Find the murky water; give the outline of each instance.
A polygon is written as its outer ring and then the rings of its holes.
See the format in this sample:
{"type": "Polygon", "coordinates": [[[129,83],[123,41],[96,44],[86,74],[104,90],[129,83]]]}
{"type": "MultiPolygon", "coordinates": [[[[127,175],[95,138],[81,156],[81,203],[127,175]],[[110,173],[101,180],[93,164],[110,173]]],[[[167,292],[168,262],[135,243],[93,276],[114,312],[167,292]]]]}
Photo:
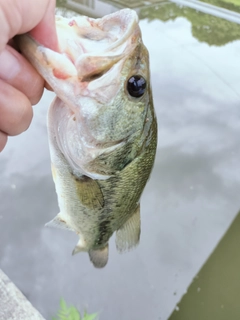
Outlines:
{"type": "MultiPolygon", "coordinates": [[[[41,101],[34,109],[35,117],[29,130],[18,137],[10,138],[8,145],[0,157],[0,175],[1,179],[0,194],[0,266],[40,312],[48,319],[55,314],[61,297],[81,310],[100,313],[100,320],[145,319],[168,319],[176,305],[231,223],[239,209],[240,172],[239,168],[240,152],[239,144],[240,130],[240,79],[239,75],[240,37],[240,25],[169,2],[153,1],[134,1],[130,4],[138,12],[144,41],[150,52],[153,93],[159,128],[159,142],[156,162],[153,173],[142,198],[142,233],[139,248],[129,253],[118,255],[112,239],[108,266],[102,270],[94,269],[86,254],[70,255],[78,237],[67,232],[43,228],[44,224],[55,216],[58,211],[57,200],[51,175],[46,128],[46,112],[54,95],[47,91],[41,101]]],[[[66,14],[72,10],[96,17],[113,12],[124,5],[124,1],[109,2],[93,1],[58,1],[68,7],[66,14]]]]}

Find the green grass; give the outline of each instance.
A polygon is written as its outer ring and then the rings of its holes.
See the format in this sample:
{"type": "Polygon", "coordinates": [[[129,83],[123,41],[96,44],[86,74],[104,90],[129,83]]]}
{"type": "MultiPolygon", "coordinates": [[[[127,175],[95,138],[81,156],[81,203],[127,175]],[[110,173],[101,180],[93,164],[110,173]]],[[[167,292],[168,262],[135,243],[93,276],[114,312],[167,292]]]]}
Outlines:
{"type": "Polygon", "coordinates": [[[52,320],[97,320],[97,313],[91,314],[89,314],[85,311],[83,315],[81,316],[80,312],[73,306],[67,306],[66,301],[65,303],[64,299],[61,299],[60,302],[60,307],[56,317],[53,317],[52,320]]]}
{"type": "Polygon", "coordinates": [[[237,6],[240,6],[240,0],[223,0],[223,2],[226,2],[231,3],[237,6]]]}
{"type": "Polygon", "coordinates": [[[209,3],[213,5],[219,6],[219,7],[227,9],[231,11],[239,12],[240,14],[240,0],[201,0],[201,1],[209,3]]]}

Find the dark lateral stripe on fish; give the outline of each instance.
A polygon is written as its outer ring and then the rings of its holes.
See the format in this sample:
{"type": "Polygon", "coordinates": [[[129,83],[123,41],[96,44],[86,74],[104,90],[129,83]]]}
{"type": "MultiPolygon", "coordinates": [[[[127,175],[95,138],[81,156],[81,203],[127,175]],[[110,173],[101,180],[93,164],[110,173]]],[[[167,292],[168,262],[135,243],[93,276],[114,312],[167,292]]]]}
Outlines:
{"type": "Polygon", "coordinates": [[[99,232],[98,237],[96,243],[96,245],[101,245],[107,241],[108,239],[107,234],[109,233],[110,225],[110,221],[108,220],[103,220],[103,221],[99,223],[99,227],[98,228],[99,232]]]}

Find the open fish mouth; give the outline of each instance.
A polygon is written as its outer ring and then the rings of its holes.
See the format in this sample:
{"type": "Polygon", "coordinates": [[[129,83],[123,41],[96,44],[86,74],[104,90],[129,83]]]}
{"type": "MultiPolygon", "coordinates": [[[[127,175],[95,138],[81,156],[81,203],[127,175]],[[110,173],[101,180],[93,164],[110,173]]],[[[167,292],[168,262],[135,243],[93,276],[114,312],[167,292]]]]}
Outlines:
{"type": "Polygon", "coordinates": [[[116,13],[101,19],[93,19],[83,16],[76,19],[71,19],[70,21],[61,17],[56,17],[57,28],[59,31],[59,48],[60,52],[64,52],[75,66],[78,72],[78,78],[80,79],[89,78],[95,75],[95,77],[111,67],[115,63],[124,57],[131,49],[130,43],[133,40],[134,32],[138,31],[138,19],[134,11],[129,11],[124,17],[118,12],[116,13]],[[66,33],[68,34],[68,38],[66,37],[66,33]]]}
{"type": "MultiPolygon", "coordinates": [[[[21,36],[21,49],[26,56],[37,68],[39,72],[45,79],[59,97],[63,100],[69,101],[66,91],[61,84],[67,80],[69,84],[72,84],[74,95],[91,96],[90,92],[96,91],[103,87],[107,87],[118,75],[120,66],[114,70],[111,69],[119,62],[123,62],[136,47],[141,34],[138,24],[138,15],[132,10],[128,9],[124,9],[99,19],[95,19],[84,16],[75,17],[70,19],[56,16],[56,23],[58,39],[58,52],[52,50],[41,45],[29,35],[21,36]],[[108,77],[101,77],[108,72],[108,77]]],[[[111,88],[110,92],[97,100],[104,103],[107,97],[108,102],[117,92],[111,88]]],[[[75,111],[73,105],[71,110],[75,111]]]]}

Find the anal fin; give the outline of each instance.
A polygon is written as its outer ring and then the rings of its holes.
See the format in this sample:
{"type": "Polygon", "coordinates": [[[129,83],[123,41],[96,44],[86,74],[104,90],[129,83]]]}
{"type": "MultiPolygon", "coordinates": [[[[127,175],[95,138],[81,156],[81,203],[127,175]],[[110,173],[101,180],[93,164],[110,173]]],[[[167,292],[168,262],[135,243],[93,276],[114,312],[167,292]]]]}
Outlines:
{"type": "Polygon", "coordinates": [[[125,223],[120,229],[116,231],[116,241],[115,239],[117,249],[120,253],[129,250],[134,247],[138,245],[140,237],[141,228],[140,213],[140,205],[138,205],[134,213],[125,223]]]}
{"type": "Polygon", "coordinates": [[[105,247],[100,249],[94,250],[93,249],[89,250],[89,255],[90,259],[94,266],[94,267],[99,268],[104,268],[108,261],[108,243],[105,247]]]}
{"type": "Polygon", "coordinates": [[[74,231],[71,227],[69,223],[61,213],[58,213],[56,217],[44,225],[47,227],[51,227],[56,228],[63,229],[71,231],[74,231]]]}

